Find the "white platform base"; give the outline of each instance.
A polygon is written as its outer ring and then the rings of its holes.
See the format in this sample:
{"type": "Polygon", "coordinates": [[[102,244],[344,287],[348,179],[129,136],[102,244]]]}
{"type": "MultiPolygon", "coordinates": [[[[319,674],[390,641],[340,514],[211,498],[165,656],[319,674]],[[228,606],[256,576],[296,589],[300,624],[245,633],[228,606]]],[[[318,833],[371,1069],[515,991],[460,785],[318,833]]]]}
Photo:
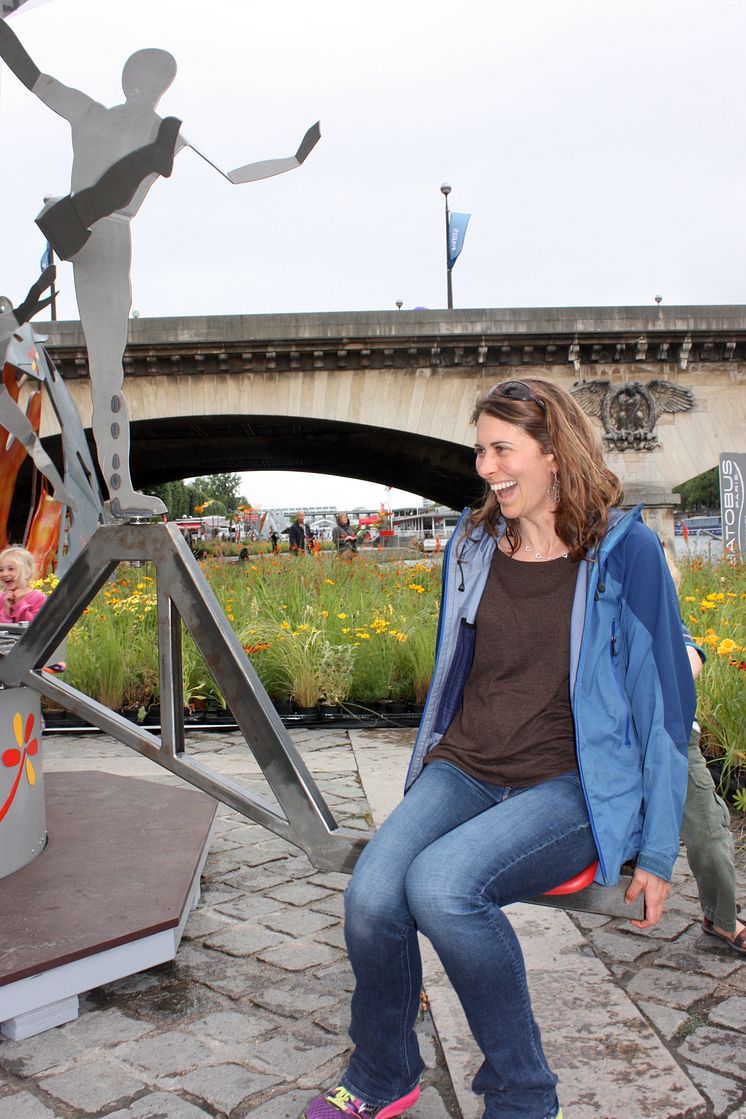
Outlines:
{"type": "Polygon", "coordinates": [[[79,1013],[79,1001],[78,996],[74,995],[9,1019],[0,1024],[0,1033],[11,1040],[18,1041],[78,1018],[79,1013]]]}
{"type": "Polygon", "coordinates": [[[86,957],[0,987],[0,1033],[12,1040],[21,1040],[76,1018],[78,1014],[78,996],[87,991],[175,958],[188,916],[198,903],[201,891],[200,878],[210,845],[211,832],[206,841],[178,926],[86,957]]]}

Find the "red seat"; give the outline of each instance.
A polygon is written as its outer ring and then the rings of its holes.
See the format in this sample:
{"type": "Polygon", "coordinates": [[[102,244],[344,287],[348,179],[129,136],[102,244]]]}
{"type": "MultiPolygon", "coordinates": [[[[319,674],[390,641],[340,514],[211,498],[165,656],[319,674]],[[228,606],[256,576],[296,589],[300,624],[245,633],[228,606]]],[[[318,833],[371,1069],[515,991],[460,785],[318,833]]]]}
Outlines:
{"type": "Polygon", "coordinates": [[[594,880],[598,866],[598,860],[597,860],[580,873],[554,888],[545,892],[545,896],[554,895],[564,895],[577,892],[589,886],[594,880]]]}

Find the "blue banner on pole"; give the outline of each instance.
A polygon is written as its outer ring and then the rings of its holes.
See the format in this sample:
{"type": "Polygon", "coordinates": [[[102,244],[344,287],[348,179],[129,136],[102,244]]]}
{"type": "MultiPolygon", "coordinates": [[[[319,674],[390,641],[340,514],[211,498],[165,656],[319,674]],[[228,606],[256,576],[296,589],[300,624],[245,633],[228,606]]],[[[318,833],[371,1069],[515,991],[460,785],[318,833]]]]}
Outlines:
{"type": "Polygon", "coordinates": [[[452,269],[462,249],[469,220],[471,215],[463,213],[451,212],[449,216],[448,237],[448,268],[452,269]]]}
{"type": "Polygon", "coordinates": [[[40,268],[42,272],[52,264],[52,248],[48,241],[45,250],[40,260],[40,268]]]}

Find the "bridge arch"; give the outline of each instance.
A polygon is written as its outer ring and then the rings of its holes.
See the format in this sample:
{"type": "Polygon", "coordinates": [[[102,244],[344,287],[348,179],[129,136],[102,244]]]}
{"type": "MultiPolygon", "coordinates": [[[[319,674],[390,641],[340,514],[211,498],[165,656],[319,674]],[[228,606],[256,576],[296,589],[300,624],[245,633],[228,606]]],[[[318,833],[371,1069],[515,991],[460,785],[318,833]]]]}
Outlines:
{"type": "MultiPolygon", "coordinates": [[[[309,472],[357,478],[413,492],[456,509],[475,501],[483,488],[475,474],[473,450],[464,446],[418,434],[376,426],[305,417],[265,415],[223,415],[219,414],[135,421],[131,428],[134,485],[145,488],[184,477],[219,473],[273,470],[309,472]]],[[[53,436],[45,442],[53,458],[60,454],[59,436],[53,436]]]]}

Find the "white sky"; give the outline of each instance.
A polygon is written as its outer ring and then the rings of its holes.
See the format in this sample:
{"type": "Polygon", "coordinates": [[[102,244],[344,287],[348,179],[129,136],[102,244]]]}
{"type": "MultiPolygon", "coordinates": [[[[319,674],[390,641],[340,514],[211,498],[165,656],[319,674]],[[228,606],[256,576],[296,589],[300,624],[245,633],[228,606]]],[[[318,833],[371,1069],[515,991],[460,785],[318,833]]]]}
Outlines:
{"type": "MultiPolygon", "coordinates": [[[[746,103],[746,4],[734,0],[634,0],[613,4],[589,0],[350,0],[210,0],[53,0],[12,17],[11,24],[40,68],[110,105],[121,100],[120,69],[132,50],[155,45],[171,50],[180,69],[159,110],[182,118],[184,134],[224,168],[293,153],[308,125],[320,118],[323,139],[300,170],[263,182],[233,188],[188,149],[178,156],[172,178],[156,183],[134,223],[133,306],[142,316],[377,309],[445,305],[443,181],[453,183],[450,206],[473,214],[463,252],[453,273],[456,307],[646,305],[659,293],[666,303],[746,303],[745,153],[740,122],[746,103]]],[[[4,174],[0,210],[0,291],[18,303],[36,274],[44,240],[33,222],[45,194],[65,194],[69,187],[69,126],[46,109],[6,70],[0,79],[0,138],[4,174]]],[[[282,487],[282,503],[319,501],[319,476],[296,476],[282,487]]],[[[59,318],[77,318],[70,266],[61,266],[59,318]]],[[[354,495],[339,484],[339,506],[380,500],[382,487],[357,482],[354,495]]],[[[255,475],[244,486],[248,497],[267,506],[281,502],[255,475]]]]}

